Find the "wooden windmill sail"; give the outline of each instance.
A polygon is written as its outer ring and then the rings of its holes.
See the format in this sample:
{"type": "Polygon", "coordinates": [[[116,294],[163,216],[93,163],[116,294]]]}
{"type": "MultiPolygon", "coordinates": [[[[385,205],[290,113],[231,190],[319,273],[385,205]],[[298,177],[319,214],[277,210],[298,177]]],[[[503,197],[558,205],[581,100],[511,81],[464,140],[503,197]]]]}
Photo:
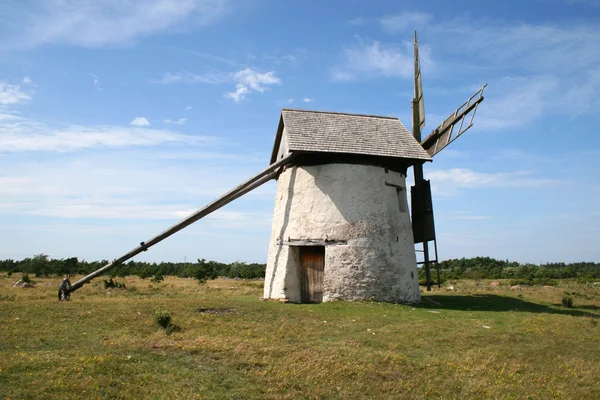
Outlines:
{"type": "MultiPolygon", "coordinates": [[[[423,141],[421,137],[422,130],[425,125],[425,118],[424,103],[417,34],[415,30],[414,41],[414,97],[412,102],[413,136],[432,157],[465,132],[471,127],[479,104],[484,100],[483,94],[486,84],[476,92],[464,103],[460,106],[441,124],[433,130],[423,141]]],[[[427,290],[431,290],[431,263],[438,263],[437,244],[430,181],[423,179],[423,164],[417,164],[413,166],[414,176],[414,185],[411,189],[411,204],[413,232],[415,245],[422,244],[423,261],[418,263],[425,266],[427,290]],[[433,242],[434,258],[430,258],[430,242],[433,242]]],[[[438,270],[438,287],[440,283],[439,268],[438,270]]]]}

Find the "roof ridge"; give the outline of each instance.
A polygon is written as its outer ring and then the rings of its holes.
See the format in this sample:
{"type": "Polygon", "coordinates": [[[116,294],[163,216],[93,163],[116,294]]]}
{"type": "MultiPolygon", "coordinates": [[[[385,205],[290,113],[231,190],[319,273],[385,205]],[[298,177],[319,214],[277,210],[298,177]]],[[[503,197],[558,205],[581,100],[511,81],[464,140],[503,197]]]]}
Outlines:
{"type": "Polygon", "coordinates": [[[377,118],[395,120],[399,119],[396,117],[385,116],[381,116],[365,114],[350,113],[338,112],[329,111],[313,110],[298,109],[290,108],[283,108],[282,111],[304,112],[311,113],[331,114],[338,115],[343,115],[360,117],[377,118]]]}

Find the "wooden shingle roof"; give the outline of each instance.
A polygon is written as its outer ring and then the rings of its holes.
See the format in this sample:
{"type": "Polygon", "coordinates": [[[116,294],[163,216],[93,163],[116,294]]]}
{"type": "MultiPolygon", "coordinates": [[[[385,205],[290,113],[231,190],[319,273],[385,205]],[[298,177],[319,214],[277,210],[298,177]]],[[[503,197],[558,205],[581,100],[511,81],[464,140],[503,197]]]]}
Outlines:
{"type": "Polygon", "coordinates": [[[275,161],[281,141],[284,128],[287,135],[287,145],[290,152],[308,152],[354,154],[430,161],[431,157],[414,138],[398,118],[366,115],[291,109],[283,109],[273,151],[271,163],[275,161]]]}

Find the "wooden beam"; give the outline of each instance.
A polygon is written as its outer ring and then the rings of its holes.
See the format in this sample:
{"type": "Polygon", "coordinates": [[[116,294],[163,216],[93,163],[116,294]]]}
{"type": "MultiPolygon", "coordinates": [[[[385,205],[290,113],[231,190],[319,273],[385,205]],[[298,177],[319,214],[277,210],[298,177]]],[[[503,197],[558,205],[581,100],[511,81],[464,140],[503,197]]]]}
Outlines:
{"type": "Polygon", "coordinates": [[[293,159],[293,154],[271,165],[262,171],[197,211],[177,223],[146,242],[142,242],[136,247],[124,255],[93,272],[76,282],[71,287],[70,292],[75,291],[94,278],[112,269],[142,252],[146,251],[151,247],[172,235],[229,203],[270,180],[277,177],[279,168],[289,165],[293,159]]]}

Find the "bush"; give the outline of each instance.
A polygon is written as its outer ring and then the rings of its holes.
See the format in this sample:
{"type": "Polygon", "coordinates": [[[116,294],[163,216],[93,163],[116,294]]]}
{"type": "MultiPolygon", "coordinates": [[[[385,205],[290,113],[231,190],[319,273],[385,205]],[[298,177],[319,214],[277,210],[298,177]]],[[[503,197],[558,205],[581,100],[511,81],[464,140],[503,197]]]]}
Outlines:
{"type": "Polygon", "coordinates": [[[164,310],[159,309],[155,310],[155,320],[158,325],[162,328],[169,331],[172,328],[168,328],[171,326],[171,317],[169,312],[165,310],[164,310]]]}
{"type": "Polygon", "coordinates": [[[511,286],[522,285],[531,285],[532,283],[533,282],[527,279],[512,279],[509,281],[509,285],[511,286]]]}
{"type": "Polygon", "coordinates": [[[124,283],[118,282],[111,277],[109,280],[103,280],[104,287],[105,289],[112,288],[126,289],[126,285],[124,283]]]}
{"type": "Polygon", "coordinates": [[[162,282],[164,279],[163,275],[159,273],[158,273],[154,275],[151,281],[151,282],[158,283],[162,282]]]}
{"type": "Polygon", "coordinates": [[[31,281],[28,274],[22,274],[22,276],[21,281],[27,283],[31,283],[31,281]]]}
{"type": "Polygon", "coordinates": [[[574,307],[573,306],[573,301],[572,296],[566,293],[564,293],[561,302],[563,307],[570,308],[574,307]]]}
{"type": "Polygon", "coordinates": [[[542,278],[534,278],[532,282],[534,284],[532,285],[547,286],[556,286],[558,285],[558,281],[554,279],[545,277],[540,277],[542,278]]]}

